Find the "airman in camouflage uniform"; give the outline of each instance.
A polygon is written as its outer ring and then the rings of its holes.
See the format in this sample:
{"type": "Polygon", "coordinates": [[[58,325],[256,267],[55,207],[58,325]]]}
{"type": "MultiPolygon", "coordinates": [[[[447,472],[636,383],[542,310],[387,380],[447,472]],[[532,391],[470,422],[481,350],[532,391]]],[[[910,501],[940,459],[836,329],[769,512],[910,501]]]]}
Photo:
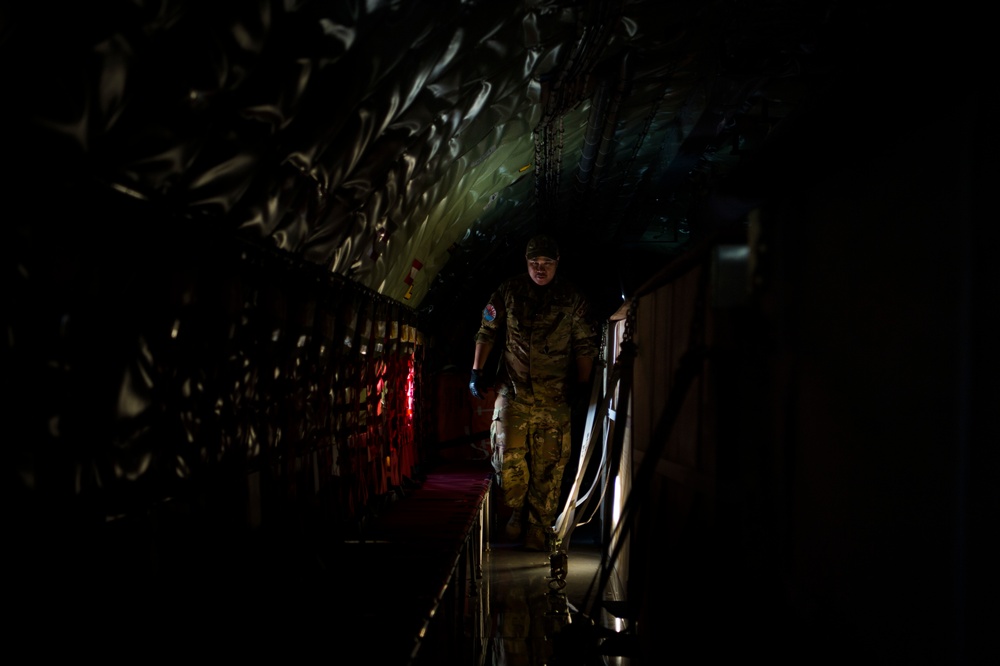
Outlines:
{"type": "Polygon", "coordinates": [[[550,548],[554,522],[558,514],[563,474],[571,453],[571,399],[588,384],[596,349],[594,329],[588,315],[588,304],[571,283],[556,278],[559,256],[557,244],[547,236],[535,236],[527,246],[528,273],[508,279],[493,293],[484,309],[480,328],[476,335],[476,348],[470,389],[477,398],[484,394],[482,369],[501,327],[506,324],[505,347],[498,379],[499,388],[491,434],[493,442],[493,464],[499,474],[504,503],[512,510],[506,536],[519,541],[526,521],[525,547],[541,550],[550,548]]]}

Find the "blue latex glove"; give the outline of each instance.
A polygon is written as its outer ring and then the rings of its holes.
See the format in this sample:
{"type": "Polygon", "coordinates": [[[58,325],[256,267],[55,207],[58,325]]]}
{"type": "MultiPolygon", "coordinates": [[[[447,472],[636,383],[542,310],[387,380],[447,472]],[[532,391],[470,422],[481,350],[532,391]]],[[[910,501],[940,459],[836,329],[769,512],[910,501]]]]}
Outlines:
{"type": "Polygon", "coordinates": [[[473,396],[477,398],[483,399],[488,388],[485,384],[484,373],[480,370],[472,369],[471,373],[471,377],[469,385],[470,391],[473,396]]]}

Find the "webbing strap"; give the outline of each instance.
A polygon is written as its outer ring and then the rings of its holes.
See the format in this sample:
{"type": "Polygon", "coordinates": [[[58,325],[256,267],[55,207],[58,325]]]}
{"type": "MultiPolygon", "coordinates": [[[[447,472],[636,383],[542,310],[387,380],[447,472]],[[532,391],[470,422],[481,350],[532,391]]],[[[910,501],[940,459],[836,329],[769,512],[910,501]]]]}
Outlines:
{"type": "Polygon", "coordinates": [[[656,468],[656,463],[665,447],[688,392],[701,370],[701,365],[705,357],[704,349],[697,349],[686,352],[681,358],[667,402],[651,438],[651,444],[632,485],[632,489],[625,501],[620,522],[616,527],[615,542],[613,550],[601,564],[596,594],[592,584],[586,595],[582,606],[586,606],[594,592],[593,603],[599,604],[608,583],[611,573],[632,528],[636,512],[637,493],[636,488],[644,489],[648,488],[656,468]]]}
{"type": "MultiPolygon", "coordinates": [[[[615,388],[623,384],[621,378],[624,373],[631,377],[631,366],[634,355],[633,345],[625,345],[614,364],[605,395],[601,399],[599,382],[593,382],[581,449],[575,478],[563,509],[557,518],[555,524],[555,532],[558,540],[563,544],[567,544],[574,528],[577,509],[589,501],[600,475],[595,476],[594,482],[584,496],[578,499],[581,487],[595,449],[594,440],[601,432],[595,427],[598,417],[602,420],[607,416],[612,398],[615,394],[615,388]],[[627,367],[627,371],[623,373],[623,367],[627,367]]],[[[603,469],[608,459],[606,438],[602,436],[601,463],[599,469],[603,469]]],[[[627,388],[618,393],[627,399],[627,388]]],[[[624,433],[624,428],[619,428],[615,431],[624,433]]]]}
{"type": "MultiPolygon", "coordinates": [[[[638,509],[636,504],[652,482],[658,463],[680,414],[688,393],[703,369],[704,364],[710,353],[705,343],[705,330],[704,321],[707,305],[708,271],[703,271],[699,280],[691,327],[688,349],[681,355],[674,373],[664,409],[654,429],[643,461],[633,479],[629,493],[625,500],[620,519],[612,537],[614,544],[612,552],[602,559],[598,580],[593,581],[584,599],[583,607],[589,603],[600,604],[604,593],[622,550],[633,527],[638,509]],[[597,588],[596,593],[593,586],[596,582],[597,588]]],[[[616,433],[612,464],[612,476],[616,475],[621,456],[620,444],[623,438],[616,433]]],[[[628,381],[623,383],[627,390],[632,384],[631,365],[628,381]]],[[[622,400],[623,409],[628,409],[628,401],[622,400]]]]}

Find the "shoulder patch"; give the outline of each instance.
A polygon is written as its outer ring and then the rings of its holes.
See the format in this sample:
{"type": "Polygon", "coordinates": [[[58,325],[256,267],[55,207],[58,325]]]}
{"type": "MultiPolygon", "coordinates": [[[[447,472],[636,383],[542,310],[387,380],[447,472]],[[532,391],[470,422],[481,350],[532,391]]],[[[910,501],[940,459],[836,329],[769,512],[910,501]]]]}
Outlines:
{"type": "Polygon", "coordinates": [[[487,322],[493,321],[496,317],[496,310],[492,304],[487,304],[483,311],[483,317],[487,322]]]}

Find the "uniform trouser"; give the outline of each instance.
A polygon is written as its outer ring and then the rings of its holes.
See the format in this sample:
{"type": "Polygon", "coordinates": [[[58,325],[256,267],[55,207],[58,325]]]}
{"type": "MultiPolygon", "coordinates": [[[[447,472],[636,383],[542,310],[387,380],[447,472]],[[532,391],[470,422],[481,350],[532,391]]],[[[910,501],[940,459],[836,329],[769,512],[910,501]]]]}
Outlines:
{"type": "Polygon", "coordinates": [[[500,477],[500,486],[505,506],[517,511],[525,508],[528,525],[548,529],[553,527],[560,510],[563,474],[571,454],[571,408],[565,404],[548,405],[543,407],[526,405],[500,395],[496,402],[491,430],[493,450],[493,465],[500,477]]]}

